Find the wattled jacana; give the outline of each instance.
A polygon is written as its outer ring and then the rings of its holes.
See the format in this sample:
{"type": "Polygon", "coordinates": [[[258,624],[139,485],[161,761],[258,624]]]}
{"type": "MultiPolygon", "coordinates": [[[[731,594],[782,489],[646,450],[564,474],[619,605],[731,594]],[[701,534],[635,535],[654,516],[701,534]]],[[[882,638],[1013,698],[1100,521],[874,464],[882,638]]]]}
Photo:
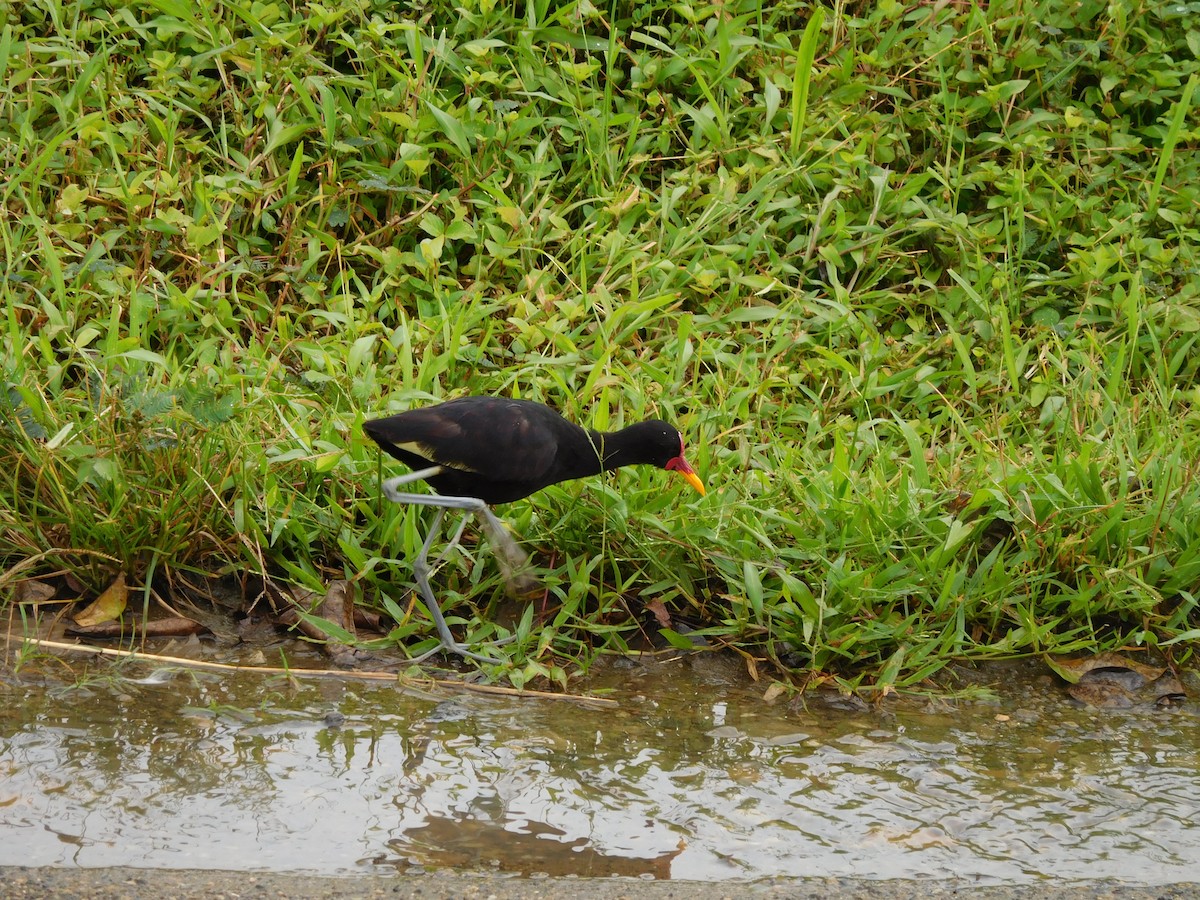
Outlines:
{"type": "MultiPolygon", "coordinates": [[[[428,554],[446,509],[457,509],[478,514],[508,580],[526,558],[488,505],[518,500],[555,483],[593,475],[627,465],[646,464],[678,472],[703,496],[705,486],[683,455],[683,439],[678,430],[663,421],[650,420],[608,433],[585,429],[570,422],[549,407],[529,401],[487,397],[466,397],[363,423],[364,432],[387,453],[416,470],[383,482],[383,493],[394,502],[437,507],[437,513],[413,567],[417,587],[436,625],[442,648],[466,657],[492,663],[498,660],[473,652],[453,638],[430,587],[428,554]],[[427,481],[438,495],[403,493],[396,488],[421,479],[427,481]]],[[[442,556],[458,543],[466,521],[465,516],[442,556]]]]}

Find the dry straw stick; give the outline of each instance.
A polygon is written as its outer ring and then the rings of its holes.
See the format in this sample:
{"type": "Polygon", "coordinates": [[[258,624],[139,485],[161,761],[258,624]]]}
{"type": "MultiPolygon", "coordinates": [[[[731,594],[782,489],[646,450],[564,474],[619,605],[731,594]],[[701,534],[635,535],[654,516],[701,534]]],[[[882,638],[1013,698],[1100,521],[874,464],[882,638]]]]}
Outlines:
{"type": "Polygon", "coordinates": [[[335,678],[398,682],[402,688],[415,689],[432,687],[450,691],[466,692],[516,698],[574,703],[591,708],[605,709],[619,707],[619,702],[610,699],[518,689],[441,679],[425,678],[413,679],[396,673],[235,665],[142,653],[117,649],[28,638],[26,643],[40,648],[122,658],[158,664],[213,671],[286,676],[300,678],[335,678]]]}

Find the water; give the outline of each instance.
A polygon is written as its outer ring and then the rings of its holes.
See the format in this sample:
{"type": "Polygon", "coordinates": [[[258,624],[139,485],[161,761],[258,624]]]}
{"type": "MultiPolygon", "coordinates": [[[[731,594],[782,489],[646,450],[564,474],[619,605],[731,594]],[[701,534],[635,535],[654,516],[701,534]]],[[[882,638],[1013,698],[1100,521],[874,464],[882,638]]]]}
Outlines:
{"type": "Polygon", "coordinates": [[[125,666],[118,677],[97,661],[81,684],[56,684],[49,674],[78,679],[83,663],[37,662],[0,682],[0,865],[233,869],[363,874],[441,868],[511,872],[713,880],[754,879],[774,876],[965,879],[985,884],[1102,879],[1157,884],[1194,880],[1200,858],[1200,722],[1193,709],[1100,712],[1077,708],[1035,669],[997,671],[999,701],[990,704],[900,703],[879,711],[766,702],[732,665],[705,656],[697,660],[619,662],[592,678],[591,687],[611,690],[621,707],[602,711],[566,704],[475,696],[412,696],[390,687],[338,681],[300,682],[125,666]]]}

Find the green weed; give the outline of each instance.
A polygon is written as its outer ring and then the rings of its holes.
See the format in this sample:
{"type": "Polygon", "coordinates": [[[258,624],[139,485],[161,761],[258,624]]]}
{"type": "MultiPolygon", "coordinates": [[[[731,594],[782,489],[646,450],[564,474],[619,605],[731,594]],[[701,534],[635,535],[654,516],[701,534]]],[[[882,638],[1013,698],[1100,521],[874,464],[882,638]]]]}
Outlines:
{"type": "Polygon", "coordinates": [[[407,561],[420,545],[423,517],[379,499],[380,459],[361,433],[361,420],[463,393],[497,393],[551,402],[572,419],[608,429],[654,414],[677,421],[711,490],[703,500],[678,491],[661,472],[636,471],[553,488],[502,511],[544,567],[546,617],[498,605],[501,581],[482,553],[452,558],[436,578],[454,628],[473,639],[514,635],[500,678],[564,683],[598,652],[626,652],[661,626],[644,612],[653,600],[708,639],[788,672],[884,691],[918,684],[951,661],[1116,646],[1162,647],[1185,661],[1200,630],[1196,467],[1200,214],[1195,4],[1005,1],[986,4],[614,3],[306,4],[137,0],[112,8],[81,0],[3,6],[0,103],[3,388],[0,392],[0,566],[5,582],[66,571],[96,591],[116,573],[168,592],[175,572],[223,572],[322,587],[345,576],[396,623],[388,640],[419,653],[430,624],[409,593],[407,561]]]}

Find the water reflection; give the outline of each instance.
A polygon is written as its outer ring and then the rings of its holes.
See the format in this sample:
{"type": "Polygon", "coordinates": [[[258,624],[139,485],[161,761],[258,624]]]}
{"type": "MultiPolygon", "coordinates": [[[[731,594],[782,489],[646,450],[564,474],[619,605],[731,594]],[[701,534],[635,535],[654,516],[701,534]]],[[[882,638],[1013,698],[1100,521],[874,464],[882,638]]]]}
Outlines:
{"type": "Polygon", "coordinates": [[[681,662],[616,668],[602,679],[620,688],[621,709],[599,711],[563,705],[468,697],[440,701],[407,697],[392,689],[333,683],[300,685],[180,673],[142,683],[110,678],[65,690],[29,683],[27,673],[0,685],[0,864],[222,868],[340,873],[434,867],[709,880],[794,876],[974,878],[982,883],[1023,881],[1051,875],[1061,879],[1133,879],[1154,884],[1188,880],[1199,867],[1200,722],[1190,710],[1090,713],[1011,677],[999,706],[861,712],[764,706],[755,691],[681,662]]]}

